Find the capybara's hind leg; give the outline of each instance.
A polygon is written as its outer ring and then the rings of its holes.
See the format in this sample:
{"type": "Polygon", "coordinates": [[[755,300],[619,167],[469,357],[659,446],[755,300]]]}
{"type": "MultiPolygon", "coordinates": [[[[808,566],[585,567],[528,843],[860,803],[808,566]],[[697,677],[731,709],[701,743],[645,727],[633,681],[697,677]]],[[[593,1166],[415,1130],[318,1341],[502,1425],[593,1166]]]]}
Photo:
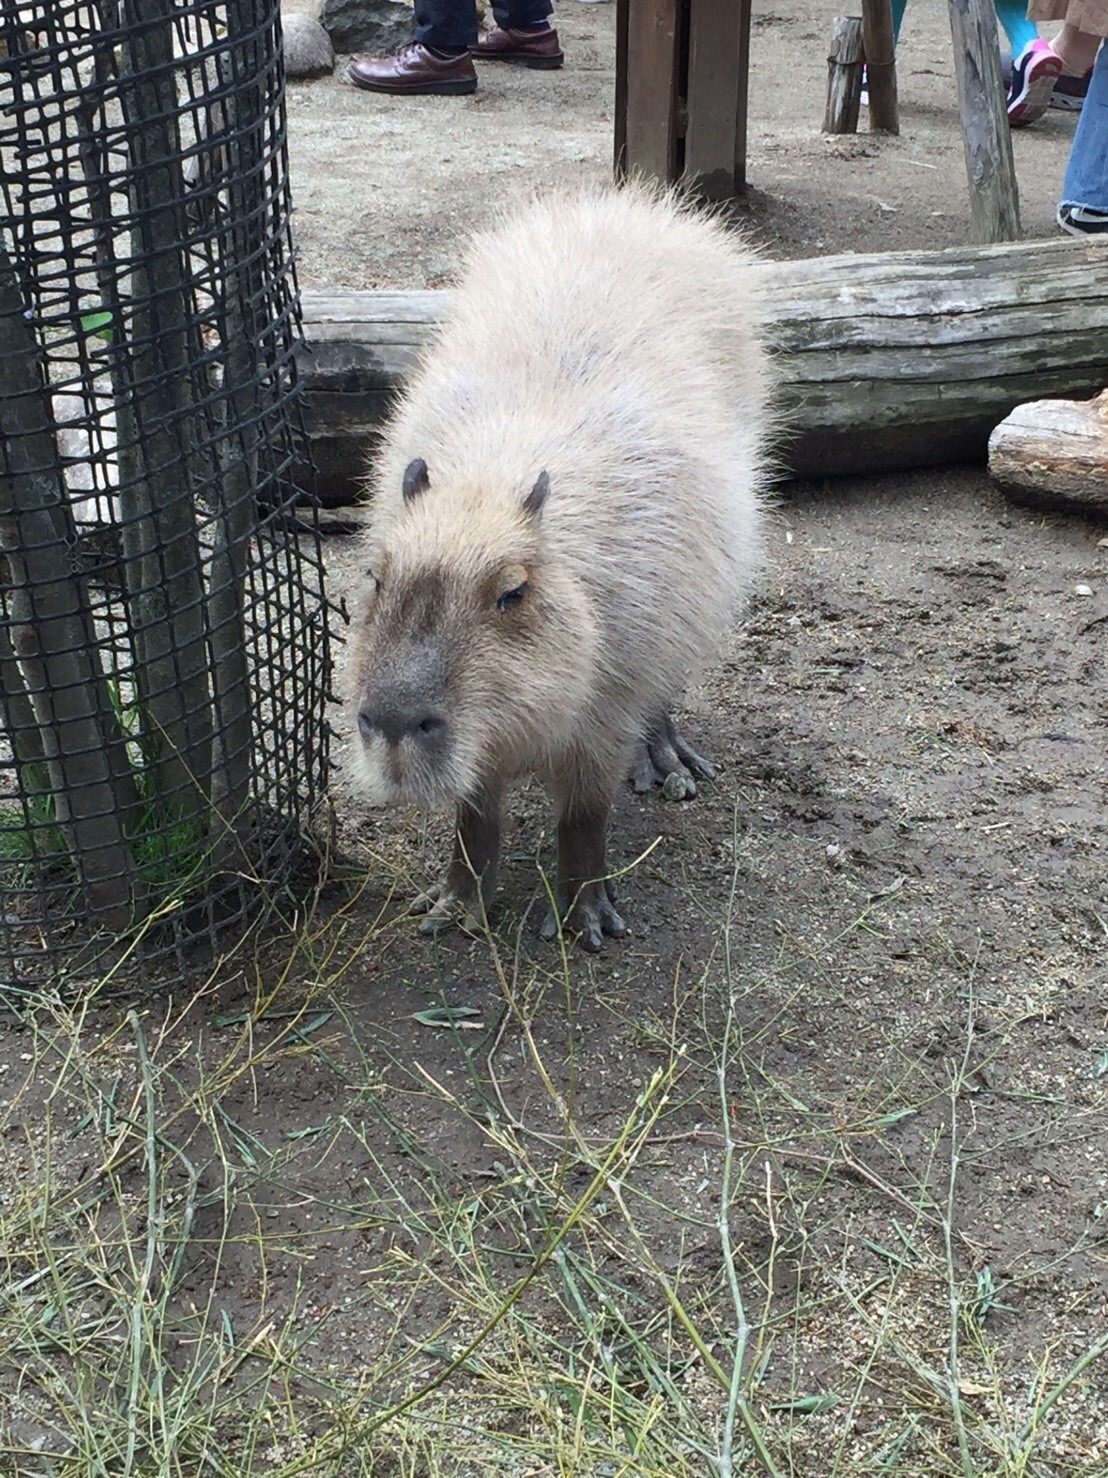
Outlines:
{"type": "Polygon", "coordinates": [[[433,886],[414,904],[414,911],[424,913],[418,929],[425,935],[434,935],[458,922],[481,922],[491,902],[496,887],[501,833],[501,797],[500,786],[485,786],[475,797],[458,804],[453,856],[444,882],[433,886]]]}
{"type": "Polygon", "coordinates": [[[581,946],[591,953],[601,950],[604,936],[621,937],[627,932],[625,924],[615,907],[614,889],[606,875],[606,829],[610,807],[607,800],[592,802],[576,799],[562,807],[557,826],[557,873],[555,891],[555,908],[550,910],[542,927],[542,937],[549,940],[556,937],[560,920],[565,933],[579,936],[581,946]]]}
{"type": "Polygon", "coordinates": [[[696,796],[696,779],[714,779],[716,772],[710,761],[698,753],[677,730],[669,713],[664,712],[658,716],[637,748],[632,763],[631,779],[636,792],[645,793],[660,783],[667,799],[681,800],[696,796]]]}

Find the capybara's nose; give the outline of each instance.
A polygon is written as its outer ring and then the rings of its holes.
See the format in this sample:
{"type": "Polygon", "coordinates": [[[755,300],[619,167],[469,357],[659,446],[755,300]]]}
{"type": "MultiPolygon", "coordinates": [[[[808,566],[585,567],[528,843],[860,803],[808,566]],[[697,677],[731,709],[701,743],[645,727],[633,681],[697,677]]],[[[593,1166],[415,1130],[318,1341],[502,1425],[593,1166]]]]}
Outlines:
{"type": "Polygon", "coordinates": [[[396,696],[386,699],[380,698],[363,700],[358,713],[358,726],[363,738],[369,741],[381,735],[389,745],[397,745],[407,739],[422,747],[431,748],[444,737],[447,727],[445,715],[417,698],[409,700],[396,696]]]}

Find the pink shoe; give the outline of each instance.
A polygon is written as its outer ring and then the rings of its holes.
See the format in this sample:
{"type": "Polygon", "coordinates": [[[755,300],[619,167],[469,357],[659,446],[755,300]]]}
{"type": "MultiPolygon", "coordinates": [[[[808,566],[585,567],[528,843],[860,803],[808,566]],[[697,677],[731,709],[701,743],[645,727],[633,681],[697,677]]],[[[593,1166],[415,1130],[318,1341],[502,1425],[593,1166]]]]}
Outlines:
{"type": "Polygon", "coordinates": [[[1010,127],[1027,126],[1042,117],[1049,106],[1055,83],[1063,67],[1062,61],[1045,41],[1036,38],[1014,60],[1007,96],[1007,111],[1010,127]]]}

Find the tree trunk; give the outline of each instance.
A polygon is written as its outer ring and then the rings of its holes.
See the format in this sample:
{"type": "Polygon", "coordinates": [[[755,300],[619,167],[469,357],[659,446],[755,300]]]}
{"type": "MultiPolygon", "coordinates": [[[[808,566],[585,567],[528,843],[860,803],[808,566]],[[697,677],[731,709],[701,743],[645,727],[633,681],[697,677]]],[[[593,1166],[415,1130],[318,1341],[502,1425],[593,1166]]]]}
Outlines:
{"type": "Polygon", "coordinates": [[[890,0],[862,0],[863,47],[865,56],[870,126],[871,131],[899,134],[899,124],[895,56],[895,43],[890,0]]]}
{"type": "Polygon", "coordinates": [[[4,712],[24,797],[42,793],[43,766],[55,815],[92,919],[116,931],[135,917],[140,892],[126,836],[138,813],[138,798],[128,763],[126,745],[99,660],[77,536],[57,458],[41,354],[24,316],[22,295],[6,255],[0,248],[0,431],[5,447],[4,473],[0,480],[0,547],[8,583],[6,602],[10,623],[0,658],[3,666],[4,712]]]}
{"type": "Polygon", "coordinates": [[[131,304],[113,338],[114,376],[121,400],[117,413],[125,576],[138,659],[136,673],[143,724],[149,724],[158,772],[157,795],[176,818],[202,824],[211,765],[211,704],[201,551],[192,491],[205,444],[192,379],[195,304],[189,284],[188,224],[177,120],[179,110],[172,31],[179,12],[174,0],[123,0],[121,20],[128,28],[129,67],[119,83],[129,157],[131,304]]]}

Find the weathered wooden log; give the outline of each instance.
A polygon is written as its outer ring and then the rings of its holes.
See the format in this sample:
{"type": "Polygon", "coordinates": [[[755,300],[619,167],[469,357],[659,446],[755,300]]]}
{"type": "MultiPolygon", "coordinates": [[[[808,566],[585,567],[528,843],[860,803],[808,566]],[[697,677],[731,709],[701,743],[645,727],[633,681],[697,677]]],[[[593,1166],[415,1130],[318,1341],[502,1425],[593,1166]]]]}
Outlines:
{"type": "Polygon", "coordinates": [[[890,0],[861,0],[863,38],[870,131],[899,134],[894,32],[890,0]]]}
{"type": "Polygon", "coordinates": [[[971,238],[980,243],[1015,241],[1020,235],[1017,185],[1001,69],[996,16],[992,0],[948,0],[971,208],[971,238]]]}
{"type": "Polygon", "coordinates": [[[863,50],[861,17],[838,16],[834,21],[829,44],[828,63],[828,87],[822,131],[831,135],[857,132],[860,103],[863,50]]]}
{"type": "Polygon", "coordinates": [[[1036,401],[1020,405],[995,428],[989,440],[989,472],[1016,502],[1079,508],[1101,515],[1108,514],[1108,389],[1092,399],[1079,402],[1064,399],[1036,401]]]}
{"type": "MultiPolygon", "coordinates": [[[[777,345],[782,407],[790,427],[780,453],[785,470],[806,477],[985,460],[989,432],[1021,402],[1053,396],[1088,397],[1108,384],[1108,264],[1103,243],[1070,239],[943,251],[839,256],[762,264],[769,337],[777,345]]],[[[349,502],[390,399],[428,341],[448,299],[447,292],[304,291],[302,295],[306,349],[298,358],[308,426],[324,501],[349,502]]]]}

